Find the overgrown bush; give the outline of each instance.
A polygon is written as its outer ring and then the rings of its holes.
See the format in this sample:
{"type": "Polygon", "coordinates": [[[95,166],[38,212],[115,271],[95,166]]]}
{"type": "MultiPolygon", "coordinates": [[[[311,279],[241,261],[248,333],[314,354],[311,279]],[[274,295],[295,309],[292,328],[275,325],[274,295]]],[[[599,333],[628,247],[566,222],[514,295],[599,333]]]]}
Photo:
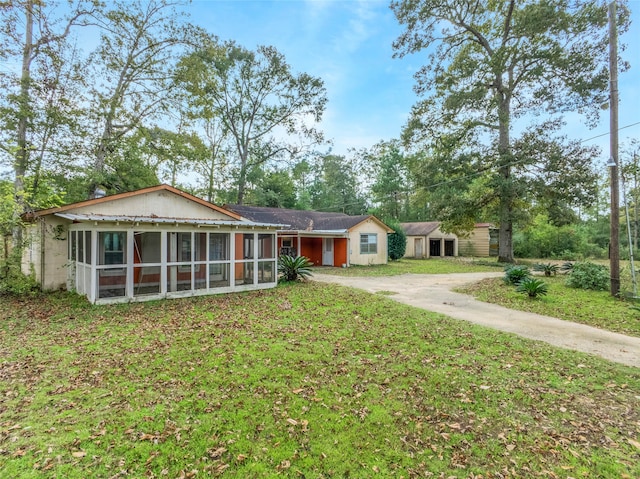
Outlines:
{"type": "Polygon", "coordinates": [[[574,264],[570,274],[566,282],[567,286],[575,288],[591,290],[609,290],[610,276],[608,268],[604,266],[589,262],[579,262],[574,264]]]}
{"type": "Polygon", "coordinates": [[[396,260],[400,259],[405,255],[407,242],[406,235],[399,223],[395,222],[387,222],[386,224],[395,232],[388,234],[388,256],[390,260],[396,260]]]}
{"type": "Polygon", "coordinates": [[[39,290],[39,286],[35,278],[35,273],[32,271],[27,275],[22,272],[19,260],[12,253],[8,259],[0,264],[0,294],[23,295],[35,293],[39,290]]]}
{"type": "Polygon", "coordinates": [[[528,267],[524,265],[516,265],[514,266],[509,266],[505,268],[505,274],[503,280],[508,284],[515,285],[519,284],[522,280],[531,276],[531,274],[528,267]]]}
{"type": "Polygon", "coordinates": [[[312,275],[311,268],[312,264],[308,257],[302,256],[295,257],[288,255],[280,255],[278,262],[278,270],[282,281],[295,281],[299,279],[305,279],[312,275]]]}
{"type": "Polygon", "coordinates": [[[528,277],[519,282],[517,286],[516,291],[520,293],[527,294],[531,298],[535,298],[539,296],[543,296],[547,294],[548,290],[548,286],[542,280],[530,277],[528,277]]]}

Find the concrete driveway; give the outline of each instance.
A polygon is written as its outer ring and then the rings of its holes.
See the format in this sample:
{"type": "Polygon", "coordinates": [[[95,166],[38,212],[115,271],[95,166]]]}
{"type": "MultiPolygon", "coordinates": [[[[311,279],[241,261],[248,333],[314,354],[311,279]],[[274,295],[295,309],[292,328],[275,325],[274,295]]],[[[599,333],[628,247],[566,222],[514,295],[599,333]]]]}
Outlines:
{"type": "Polygon", "coordinates": [[[640,368],[640,339],[606,331],[580,324],[531,313],[512,310],[500,306],[478,301],[470,296],[454,292],[454,288],[486,278],[503,276],[503,273],[470,273],[438,275],[405,274],[396,276],[374,277],[344,277],[318,273],[314,273],[312,279],[319,282],[335,283],[360,289],[373,293],[381,291],[394,292],[387,297],[406,304],[443,314],[453,318],[516,334],[520,336],[545,342],[558,347],[594,354],[615,362],[640,368]]]}

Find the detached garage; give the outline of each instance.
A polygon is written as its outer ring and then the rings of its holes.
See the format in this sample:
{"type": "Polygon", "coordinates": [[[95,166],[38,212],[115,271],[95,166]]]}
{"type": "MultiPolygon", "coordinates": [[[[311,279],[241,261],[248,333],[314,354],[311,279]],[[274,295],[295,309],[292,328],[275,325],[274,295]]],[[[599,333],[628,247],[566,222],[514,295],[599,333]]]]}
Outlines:
{"type": "Polygon", "coordinates": [[[406,251],[404,257],[421,259],[426,258],[435,257],[458,256],[458,238],[455,234],[449,233],[443,233],[440,229],[440,222],[412,222],[408,223],[400,223],[405,232],[407,239],[406,251]]]}

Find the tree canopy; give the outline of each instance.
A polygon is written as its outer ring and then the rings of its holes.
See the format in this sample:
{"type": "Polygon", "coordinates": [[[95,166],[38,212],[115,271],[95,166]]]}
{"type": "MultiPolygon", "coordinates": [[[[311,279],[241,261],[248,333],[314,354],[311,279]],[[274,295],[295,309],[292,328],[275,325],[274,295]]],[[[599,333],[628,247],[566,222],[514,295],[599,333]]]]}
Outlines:
{"type": "MultiPolygon", "coordinates": [[[[554,116],[566,111],[583,112],[588,122],[594,123],[600,106],[607,101],[608,60],[607,9],[601,2],[590,1],[569,3],[563,0],[495,1],[473,0],[403,0],[392,2],[392,9],[405,30],[394,44],[396,55],[402,56],[426,50],[429,60],[416,74],[416,92],[422,99],[415,105],[404,133],[405,142],[438,148],[444,137],[454,151],[445,151],[445,162],[474,152],[468,145],[482,141],[487,148],[474,168],[480,167],[495,174],[487,180],[474,181],[474,187],[492,190],[498,199],[498,219],[500,227],[499,258],[503,261],[513,261],[512,231],[519,199],[517,168],[526,160],[515,156],[513,130],[541,114],[554,116]]],[[[621,8],[620,29],[624,32],[628,19],[628,12],[621,8]]]]}

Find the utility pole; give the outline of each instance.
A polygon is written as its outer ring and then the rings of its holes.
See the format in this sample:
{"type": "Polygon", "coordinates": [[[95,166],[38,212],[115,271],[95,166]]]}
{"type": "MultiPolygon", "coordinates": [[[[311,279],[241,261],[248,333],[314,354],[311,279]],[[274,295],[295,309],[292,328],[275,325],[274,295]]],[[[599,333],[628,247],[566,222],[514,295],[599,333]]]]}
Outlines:
{"type": "Polygon", "coordinates": [[[619,242],[619,198],[618,157],[618,88],[617,51],[618,47],[617,34],[617,27],[616,2],[612,1],[609,5],[609,47],[610,79],[610,159],[609,163],[610,171],[611,204],[610,221],[610,291],[612,296],[618,296],[620,289],[620,263],[619,242]]]}

